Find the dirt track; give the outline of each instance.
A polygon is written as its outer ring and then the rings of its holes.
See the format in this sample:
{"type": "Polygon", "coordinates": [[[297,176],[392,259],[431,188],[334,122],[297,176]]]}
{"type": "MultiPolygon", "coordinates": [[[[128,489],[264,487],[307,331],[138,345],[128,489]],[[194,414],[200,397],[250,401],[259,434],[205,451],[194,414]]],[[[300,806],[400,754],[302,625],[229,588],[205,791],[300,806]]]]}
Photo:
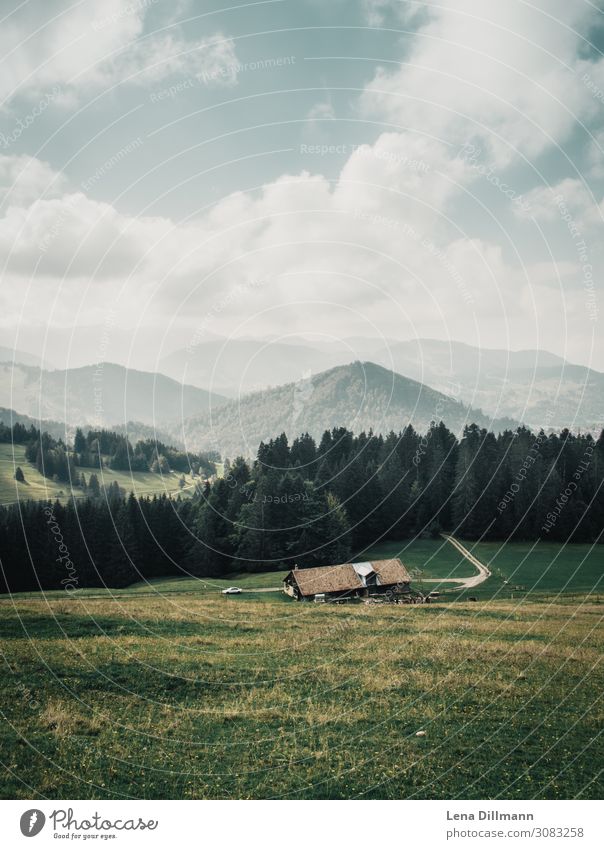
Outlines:
{"type": "Polygon", "coordinates": [[[477,586],[484,582],[493,573],[482,563],[466,548],[456,539],[452,535],[441,534],[442,538],[451,544],[473,565],[477,568],[478,574],[465,579],[447,578],[440,578],[424,579],[424,581],[434,583],[449,583],[456,584],[459,589],[469,589],[477,586]]]}

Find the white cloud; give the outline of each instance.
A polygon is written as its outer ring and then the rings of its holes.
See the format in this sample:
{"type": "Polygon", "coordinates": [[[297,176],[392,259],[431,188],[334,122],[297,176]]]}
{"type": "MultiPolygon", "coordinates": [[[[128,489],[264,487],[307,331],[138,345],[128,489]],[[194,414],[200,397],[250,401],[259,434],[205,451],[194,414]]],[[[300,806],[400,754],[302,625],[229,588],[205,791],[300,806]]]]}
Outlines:
{"type": "Polygon", "coordinates": [[[412,133],[398,133],[388,132],[380,135],[373,145],[361,145],[351,156],[342,171],[338,191],[345,203],[349,203],[348,193],[353,192],[357,204],[362,200],[363,206],[385,215],[411,214],[416,222],[432,222],[444,208],[449,199],[459,191],[459,185],[470,181],[473,177],[461,159],[452,159],[450,149],[446,144],[412,133]]]}
{"type": "Polygon", "coordinates": [[[584,180],[577,178],[566,178],[550,186],[541,186],[534,189],[526,195],[525,199],[530,208],[530,215],[540,221],[547,222],[561,222],[567,225],[574,222],[583,233],[594,230],[601,231],[604,226],[604,201],[594,197],[588,185],[584,180]]]}
{"type": "Polygon", "coordinates": [[[220,33],[193,43],[171,35],[156,36],[147,41],[140,42],[127,50],[112,66],[113,82],[126,78],[133,83],[142,84],[157,82],[166,77],[178,74],[183,76],[200,78],[207,84],[231,85],[237,82],[238,65],[234,42],[220,33]]]}
{"type": "Polygon", "coordinates": [[[365,18],[369,26],[378,27],[385,25],[391,16],[395,21],[410,27],[416,26],[419,19],[424,19],[431,14],[430,7],[419,2],[405,2],[405,0],[361,0],[365,18]]]}
{"type": "Polygon", "coordinates": [[[385,11],[388,6],[390,6],[390,0],[363,0],[363,7],[366,20],[369,26],[377,27],[383,24],[385,19],[385,11]]]}
{"type": "Polygon", "coordinates": [[[594,113],[594,98],[580,78],[586,64],[599,76],[596,63],[583,63],[576,58],[582,42],[579,31],[584,31],[593,11],[587,4],[575,4],[560,0],[543,0],[532,5],[516,0],[486,3],[482,0],[441,0],[427,23],[418,30],[411,50],[399,70],[379,69],[363,96],[364,111],[446,139],[458,145],[477,137],[487,140],[501,165],[513,158],[511,147],[530,157],[538,154],[553,144],[563,142],[574,129],[577,119],[594,113]]]}
{"type": "MultiPolygon", "coordinates": [[[[170,319],[187,323],[211,313],[214,331],[230,332],[251,317],[241,332],[270,332],[277,324],[290,332],[311,330],[331,334],[369,331],[368,321],[394,336],[435,335],[491,344],[523,343],[526,335],[545,325],[552,341],[563,331],[564,313],[552,314],[551,304],[531,297],[532,285],[546,287],[547,270],[536,265],[525,274],[507,262],[499,246],[458,232],[442,213],[464,173],[443,175],[448,149],[437,143],[387,132],[373,146],[360,148],[345,166],[335,188],[324,177],[307,173],[281,177],[256,196],[236,192],[187,226],[176,226],[167,218],[134,218],[118,213],[112,206],[88,199],[82,193],[68,193],[41,202],[24,193],[0,220],[0,255],[9,257],[1,299],[5,321],[14,320],[22,308],[31,320],[54,324],[97,323],[110,303],[120,314],[165,323],[170,319]],[[240,287],[250,280],[262,281],[259,286],[240,287]],[[37,265],[30,289],[25,286],[37,265]]],[[[38,168],[48,181],[47,165],[38,168]]],[[[569,293],[566,302],[572,306],[575,294],[569,293]]]]}
{"type": "MultiPolygon", "coordinates": [[[[449,337],[492,346],[560,348],[560,340],[567,340],[570,353],[577,357],[585,337],[585,293],[575,284],[560,292],[551,281],[577,280],[577,256],[550,263],[532,254],[522,262],[500,246],[508,240],[496,223],[492,238],[462,228],[467,219],[456,207],[465,190],[471,192],[480,177],[458,153],[460,145],[476,134],[486,141],[502,174],[511,156],[493,134],[498,133],[530,157],[551,148],[548,132],[561,142],[572,132],[577,119],[562,106],[569,102],[578,115],[593,115],[594,96],[577,75],[578,38],[571,28],[584,22],[579,11],[558,0],[547,5],[571,30],[519,2],[485,4],[476,0],[444,0],[415,39],[409,63],[394,72],[382,70],[362,97],[365,110],[407,128],[381,133],[376,140],[353,151],[334,182],[317,173],[285,174],[255,193],[234,192],[201,217],[178,226],[166,217],[131,217],[70,189],[58,174],[54,194],[43,193],[55,176],[45,163],[0,156],[0,186],[6,195],[0,225],[0,255],[9,258],[0,302],[7,322],[24,309],[30,320],[58,324],[96,322],[108,303],[122,315],[165,323],[172,319],[187,325],[212,314],[212,329],[221,332],[322,331],[328,334],[370,333],[369,321],[387,335],[449,337]],[[539,43],[527,43],[523,35],[534,32],[539,43]],[[249,280],[263,281],[261,285],[240,289],[249,280]],[[30,289],[24,285],[38,265],[30,289]]],[[[91,48],[88,72],[81,53],[72,65],[37,66],[31,79],[41,88],[59,79],[66,85],[77,70],[78,87],[107,85],[125,73],[151,82],[186,68],[187,75],[235,64],[229,39],[210,40],[201,51],[174,35],[139,39],[142,19],[131,20],[119,19],[100,52],[91,48]],[[125,49],[104,59],[110,42],[125,49]]],[[[549,190],[538,189],[526,197],[537,218],[551,216],[549,190]]],[[[562,187],[574,209],[586,203],[578,180],[567,181],[562,187]]],[[[329,117],[329,104],[318,104],[310,117],[329,117]]]]}
{"type": "Polygon", "coordinates": [[[0,30],[0,98],[10,101],[17,97],[40,98],[57,85],[61,90],[60,101],[69,106],[98,90],[112,86],[125,80],[133,84],[148,84],[176,74],[188,76],[206,75],[220,83],[235,82],[237,64],[234,43],[219,32],[195,41],[183,39],[178,27],[172,26],[165,31],[145,34],[145,19],[150,10],[157,5],[150,0],[104,0],[102,5],[90,0],[67,7],[59,0],[48,0],[43,4],[26,4],[7,19],[0,30]]]}
{"type": "Polygon", "coordinates": [[[63,175],[53,170],[50,165],[36,158],[24,155],[0,156],[0,210],[15,205],[21,207],[25,206],[35,201],[44,193],[51,197],[60,195],[65,189],[67,181],[63,175]]]}
{"type": "Polygon", "coordinates": [[[307,116],[310,121],[325,120],[335,120],[336,116],[332,102],[328,100],[316,104],[310,109],[307,116]]]}

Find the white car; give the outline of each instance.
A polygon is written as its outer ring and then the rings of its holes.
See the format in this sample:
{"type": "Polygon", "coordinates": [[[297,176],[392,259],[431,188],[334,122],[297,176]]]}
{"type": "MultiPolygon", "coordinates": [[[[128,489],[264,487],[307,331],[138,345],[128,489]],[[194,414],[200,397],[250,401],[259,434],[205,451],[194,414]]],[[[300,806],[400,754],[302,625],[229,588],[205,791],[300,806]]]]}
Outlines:
{"type": "Polygon", "coordinates": [[[229,587],[222,590],[222,594],[228,595],[229,594],[239,594],[243,591],[241,589],[235,586],[231,586],[233,587],[229,587]]]}

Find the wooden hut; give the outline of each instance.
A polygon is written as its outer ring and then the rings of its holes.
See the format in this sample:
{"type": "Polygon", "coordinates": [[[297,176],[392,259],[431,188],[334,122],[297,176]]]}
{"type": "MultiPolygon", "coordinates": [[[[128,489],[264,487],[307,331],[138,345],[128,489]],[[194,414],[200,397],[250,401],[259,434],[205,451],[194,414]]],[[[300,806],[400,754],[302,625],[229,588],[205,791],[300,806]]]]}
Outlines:
{"type": "Polygon", "coordinates": [[[330,601],[360,597],[376,596],[388,594],[393,597],[410,593],[410,576],[400,559],[392,559],[307,568],[294,568],[283,580],[283,591],[300,601],[330,601]]]}

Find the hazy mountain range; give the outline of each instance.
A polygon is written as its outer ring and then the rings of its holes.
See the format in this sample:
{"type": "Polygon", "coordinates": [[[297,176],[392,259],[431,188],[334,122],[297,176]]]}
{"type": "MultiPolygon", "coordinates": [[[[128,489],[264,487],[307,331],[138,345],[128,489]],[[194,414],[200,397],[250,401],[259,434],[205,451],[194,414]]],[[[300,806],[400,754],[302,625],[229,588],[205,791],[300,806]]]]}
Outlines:
{"type": "Polygon", "coordinates": [[[132,421],[161,426],[207,410],[211,404],[224,403],[226,399],[197,387],[182,385],[165,375],[143,372],[108,363],[74,369],[50,371],[31,366],[2,363],[0,367],[0,404],[37,419],[53,419],[72,425],[88,425],[98,427],[108,427],[132,421]]]}
{"type": "Polygon", "coordinates": [[[533,427],[547,427],[597,430],[601,428],[604,409],[604,375],[583,366],[571,364],[555,354],[540,350],[512,351],[474,347],[463,343],[424,339],[396,342],[391,340],[345,339],[336,345],[323,340],[311,344],[303,339],[291,337],[287,340],[211,340],[189,350],[181,348],[159,361],[160,370],[176,379],[199,386],[215,388],[219,393],[236,397],[258,390],[300,380],[306,376],[357,360],[371,361],[446,394],[495,418],[509,418],[525,422],[533,427]]]}
{"type": "Polygon", "coordinates": [[[222,455],[231,458],[238,454],[254,456],[259,443],[284,432],[291,438],[307,431],[318,440],[326,429],[344,426],[357,433],[371,429],[377,433],[399,432],[410,423],[421,432],[426,432],[431,421],[444,420],[452,431],[460,432],[465,424],[473,422],[496,431],[516,426],[517,422],[502,419],[493,421],[479,410],[471,410],[461,403],[420,383],[397,374],[371,362],[347,364],[295,382],[248,395],[228,403],[208,413],[184,421],[183,430],[185,442],[191,448],[219,450],[222,455]]]}
{"type": "Polygon", "coordinates": [[[12,348],[8,346],[0,345],[0,363],[10,363],[14,362],[20,364],[39,367],[54,368],[48,364],[44,362],[41,358],[34,354],[21,350],[12,348]]]}
{"type": "Polygon", "coordinates": [[[297,340],[280,341],[241,339],[227,340],[214,340],[195,345],[192,351],[181,349],[161,359],[158,365],[161,371],[179,381],[185,381],[197,386],[214,387],[220,393],[233,397],[295,381],[310,373],[315,374],[337,365],[347,364],[358,358],[356,351],[346,346],[331,346],[325,350],[297,340]]]}
{"type": "Polygon", "coordinates": [[[537,350],[512,352],[428,339],[403,341],[350,338],[334,343],[326,338],[289,337],[285,339],[221,339],[216,337],[158,358],[160,372],[138,370],[111,363],[58,370],[40,368],[37,355],[0,346],[0,405],[35,418],[75,424],[114,427],[132,421],[170,431],[175,439],[203,438],[203,444],[192,443],[191,448],[213,447],[254,453],[256,442],[285,430],[294,434],[306,429],[316,434],[327,426],[400,430],[409,420],[422,431],[433,418],[442,418],[454,430],[466,419],[468,407],[477,423],[497,427],[524,422],[535,428],[567,428],[600,432],[604,405],[604,374],[571,364],[554,354],[537,350]],[[363,378],[358,377],[359,361],[365,361],[363,378]],[[397,378],[384,378],[384,369],[397,378]]]}
{"type": "Polygon", "coordinates": [[[415,340],[391,345],[372,356],[372,360],[462,400],[466,404],[480,408],[493,417],[508,417],[525,422],[535,428],[543,427],[598,430],[602,427],[604,408],[604,375],[583,366],[571,364],[554,354],[540,350],[512,351],[493,349],[481,349],[458,342],[451,343],[434,340],[415,340]]]}
{"type": "Polygon", "coordinates": [[[68,438],[72,438],[76,428],[67,427],[64,422],[58,422],[50,420],[42,420],[34,418],[25,414],[21,414],[12,409],[0,406],[0,423],[8,426],[12,426],[16,424],[21,424],[28,428],[32,426],[43,431],[48,433],[56,439],[66,440],[68,438]]]}

